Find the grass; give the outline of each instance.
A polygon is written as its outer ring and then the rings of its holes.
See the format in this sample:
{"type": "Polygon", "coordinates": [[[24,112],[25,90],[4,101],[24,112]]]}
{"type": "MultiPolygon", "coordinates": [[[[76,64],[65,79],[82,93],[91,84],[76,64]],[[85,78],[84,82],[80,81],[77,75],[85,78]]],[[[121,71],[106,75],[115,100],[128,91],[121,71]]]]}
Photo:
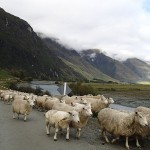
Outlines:
{"type": "Polygon", "coordinates": [[[9,78],[13,78],[13,77],[8,71],[4,70],[0,70],[0,80],[8,79],[9,78]]]}
{"type": "Polygon", "coordinates": [[[120,91],[143,91],[147,90],[145,91],[150,91],[150,85],[148,84],[117,84],[113,83],[115,84],[101,83],[85,83],[83,84],[88,84],[93,87],[99,91],[113,91],[111,92],[120,91]]]}
{"type": "Polygon", "coordinates": [[[13,83],[17,81],[17,78],[13,77],[7,70],[0,70],[0,89],[7,89],[11,83],[13,83]]]}
{"type": "Polygon", "coordinates": [[[117,84],[113,83],[115,84],[101,83],[83,83],[88,85],[88,84],[95,89],[97,95],[98,94],[102,94],[106,96],[107,97],[113,97],[117,99],[124,99],[141,100],[150,100],[150,85],[148,84],[117,84]]]}

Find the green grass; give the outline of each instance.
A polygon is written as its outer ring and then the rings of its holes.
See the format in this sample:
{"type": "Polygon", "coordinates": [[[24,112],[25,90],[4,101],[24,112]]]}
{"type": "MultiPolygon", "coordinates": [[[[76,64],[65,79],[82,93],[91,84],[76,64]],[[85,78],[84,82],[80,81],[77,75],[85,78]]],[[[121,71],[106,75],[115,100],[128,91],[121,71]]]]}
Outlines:
{"type": "Polygon", "coordinates": [[[16,82],[17,80],[18,79],[14,77],[6,70],[0,70],[0,89],[4,89],[8,87],[9,87],[9,86],[12,82],[16,82]]]}
{"type": "Polygon", "coordinates": [[[150,85],[146,84],[116,84],[100,83],[86,83],[84,84],[88,84],[90,85],[99,91],[107,91],[105,92],[110,91],[114,92],[117,91],[128,91],[126,92],[130,91],[128,92],[133,91],[150,91],[150,85]]]}
{"type": "Polygon", "coordinates": [[[0,81],[2,79],[6,79],[14,77],[7,71],[5,70],[0,70],[0,81]]]}

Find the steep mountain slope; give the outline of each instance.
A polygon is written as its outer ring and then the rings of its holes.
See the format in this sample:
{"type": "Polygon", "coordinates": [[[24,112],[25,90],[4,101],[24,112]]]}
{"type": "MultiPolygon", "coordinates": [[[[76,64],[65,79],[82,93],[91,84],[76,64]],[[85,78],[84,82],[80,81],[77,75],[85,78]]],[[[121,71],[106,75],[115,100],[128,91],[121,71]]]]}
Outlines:
{"type": "Polygon", "coordinates": [[[124,62],[123,63],[134,72],[142,79],[140,80],[149,80],[150,82],[150,65],[147,64],[147,63],[140,60],[136,58],[132,58],[128,59],[124,62]]]}
{"type": "Polygon", "coordinates": [[[85,61],[81,59],[80,55],[76,51],[67,49],[56,42],[48,40],[48,42],[41,40],[33,30],[31,26],[25,21],[4,11],[4,10],[0,8],[0,69],[7,69],[12,73],[16,75],[19,71],[27,76],[31,76],[36,78],[60,80],[62,79],[69,80],[83,80],[88,79],[99,78],[105,80],[111,80],[112,78],[100,72],[100,71],[93,67],[85,61]]]}
{"type": "Polygon", "coordinates": [[[20,70],[25,74],[28,76],[45,78],[54,79],[85,79],[80,73],[76,72],[69,67],[60,59],[51,52],[44,43],[37,35],[33,30],[31,26],[25,21],[6,12],[2,9],[0,7],[0,69],[7,69],[14,73],[20,70]]]}
{"type": "Polygon", "coordinates": [[[118,80],[126,82],[134,82],[140,80],[140,78],[136,73],[131,70],[126,66],[120,62],[109,57],[100,52],[99,50],[95,49],[91,49],[89,50],[85,50],[81,52],[81,56],[91,64],[95,67],[100,70],[104,73],[118,80]]]}
{"type": "Polygon", "coordinates": [[[81,73],[85,78],[90,79],[96,78],[99,79],[108,81],[109,80],[115,80],[110,77],[94,67],[82,58],[77,51],[76,51],[72,49],[67,48],[60,44],[56,41],[50,38],[43,38],[44,43],[45,42],[49,49],[51,49],[51,50],[53,54],[58,56],[64,63],[70,67],[75,71],[81,73]]]}

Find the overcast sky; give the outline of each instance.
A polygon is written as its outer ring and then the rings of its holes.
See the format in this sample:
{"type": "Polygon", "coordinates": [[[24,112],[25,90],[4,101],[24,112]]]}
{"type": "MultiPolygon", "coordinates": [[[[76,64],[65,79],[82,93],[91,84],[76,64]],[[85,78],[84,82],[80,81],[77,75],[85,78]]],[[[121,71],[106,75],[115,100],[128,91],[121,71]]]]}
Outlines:
{"type": "Polygon", "coordinates": [[[0,6],[6,11],[19,17],[25,20],[33,27],[34,31],[43,33],[51,37],[57,38],[63,43],[77,50],[93,48],[102,49],[100,50],[105,51],[108,56],[119,59],[125,59],[129,57],[135,57],[139,58],[143,60],[150,61],[150,0],[0,0],[0,6]]]}

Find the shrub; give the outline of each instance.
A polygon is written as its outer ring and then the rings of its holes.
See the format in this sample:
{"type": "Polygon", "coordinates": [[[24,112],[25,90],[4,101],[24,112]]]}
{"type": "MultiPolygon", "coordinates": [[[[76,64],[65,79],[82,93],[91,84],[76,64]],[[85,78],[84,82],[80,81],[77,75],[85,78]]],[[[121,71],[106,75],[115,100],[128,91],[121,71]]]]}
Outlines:
{"type": "Polygon", "coordinates": [[[70,88],[72,89],[71,95],[82,95],[80,96],[89,94],[96,95],[96,91],[92,86],[88,85],[84,85],[80,82],[76,82],[78,83],[74,83],[70,84],[70,88]]]}

